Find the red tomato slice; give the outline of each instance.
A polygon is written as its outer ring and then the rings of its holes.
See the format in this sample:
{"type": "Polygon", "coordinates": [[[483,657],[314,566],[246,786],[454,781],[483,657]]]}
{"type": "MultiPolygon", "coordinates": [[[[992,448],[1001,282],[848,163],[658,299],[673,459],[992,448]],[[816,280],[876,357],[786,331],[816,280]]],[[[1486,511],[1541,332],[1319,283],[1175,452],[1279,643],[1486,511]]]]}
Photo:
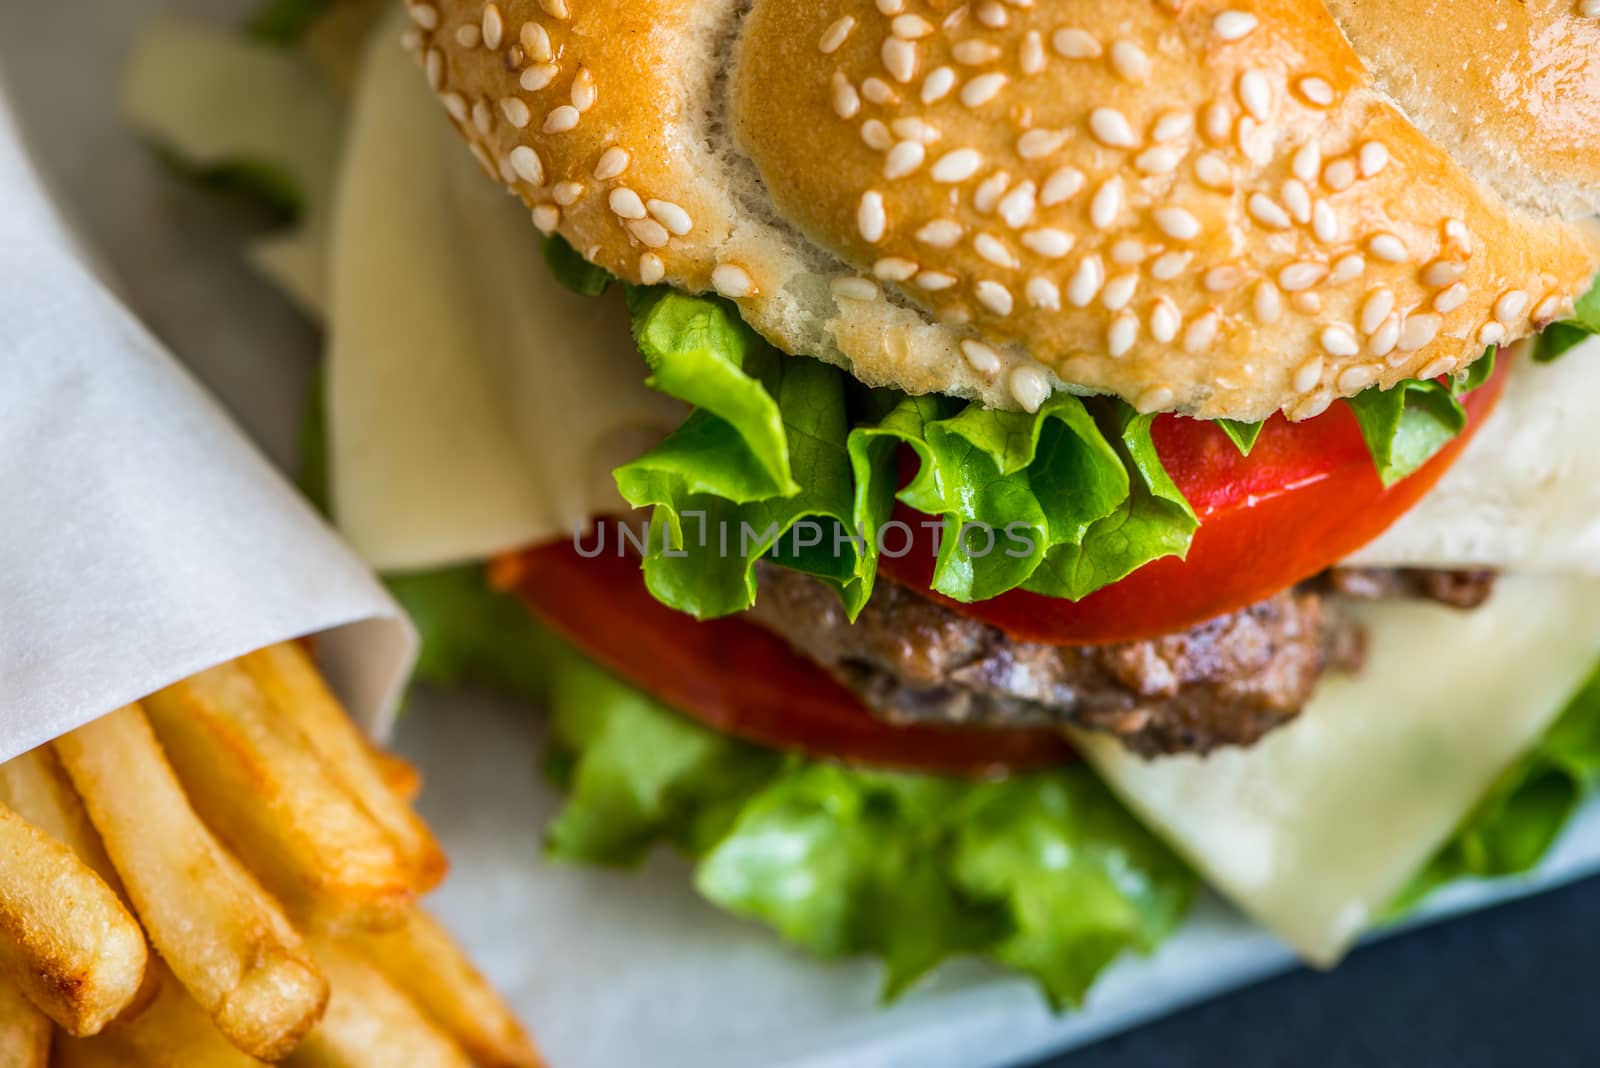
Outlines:
{"type": "Polygon", "coordinates": [[[514,589],[540,619],[599,664],[680,712],[724,733],[778,750],[880,767],[980,777],[1056,765],[1075,759],[1061,734],[1046,730],[1002,731],[889,725],[872,716],[850,691],[771,633],[738,617],[698,622],[659,603],[649,593],[636,559],[609,552],[586,560],[566,541],[529,550],[495,561],[495,585],[514,589]]]}
{"type": "Polygon", "coordinates": [[[1417,472],[1388,488],[1382,485],[1350,408],[1340,403],[1321,416],[1296,425],[1277,415],[1265,425],[1249,457],[1244,457],[1213,423],[1173,416],[1159,418],[1152,431],[1162,462],[1201,519],[1186,559],[1165,558],[1146,565],[1124,579],[1075,602],[1016,590],[974,605],[957,602],[929,591],[935,558],[932,535],[919,524],[926,518],[901,506],[899,516],[921,539],[899,559],[881,556],[881,574],[926,593],[961,615],[997,626],[1016,639],[1054,644],[1099,644],[1139,640],[1180,631],[1264,599],[1331,566],[1378,536],[1429,490],[1455,460],[1502,394],[1510,361],[1502,356],[1492,377],[1462,400],[1469,416],[1466,429],[1417,472]]]}

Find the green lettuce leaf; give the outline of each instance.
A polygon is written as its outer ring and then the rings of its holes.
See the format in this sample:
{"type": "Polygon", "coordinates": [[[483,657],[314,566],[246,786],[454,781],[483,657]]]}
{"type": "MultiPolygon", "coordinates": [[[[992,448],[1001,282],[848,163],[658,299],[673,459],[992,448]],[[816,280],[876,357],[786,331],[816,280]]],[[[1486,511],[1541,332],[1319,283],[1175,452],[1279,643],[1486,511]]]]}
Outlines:
{"type": "Polygon", "coordinates": [[[1228,419],[1220,419],[1215,421],[1243,456],[1249,456],[1263,428],[1264,422],[1247,423],[1228,419]]]}
{"type": "Polygon", "coordinates": [[[609,272],[585,259],[567,242],[558,235],[551,235],[543,242],[543,253],[547,266],[558,282],[579,295],[588,296],[601,296],[616,280],[609,272]]]}
{"type": "Polygon", "coordinates": [[[1442,449],[1465,427],[1467,416],[1452,388],[1435,381],[1409,380],[1387,390],[1368,390],[1348,400],[1385,486],[1392,485],[1413,473],[1442,449]]]}
{"type": "Polygon", "coordinates": [[[1530,752],[1504,771],[1450,839],[1414,878],[1390,910],[1402,915],[1439,887],[1464,878],[1499,878],[1531,871],[1552,845],[1577,808],[1600,781],[1600,672],[1599,668],[1568,703],[1556,721],[1530,752]]]}
{"type": "Polygon", "coordinates": [[[1549,326],[1541,333],[1535,348],[1534,359],[1539,362],[1552,362],[1589,337],[1600,332],[1600,278],[1589,291],[1578,301],[1572,318],[1549,326]]]}

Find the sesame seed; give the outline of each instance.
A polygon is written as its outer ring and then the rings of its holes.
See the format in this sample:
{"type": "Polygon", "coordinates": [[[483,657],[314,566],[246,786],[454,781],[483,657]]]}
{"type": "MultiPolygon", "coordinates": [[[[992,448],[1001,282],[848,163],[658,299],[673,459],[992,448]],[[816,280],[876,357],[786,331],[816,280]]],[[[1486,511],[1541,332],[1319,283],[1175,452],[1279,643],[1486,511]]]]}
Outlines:
{"type": "Polygon", "coordinates": [[[891,105],[898,102],[899,97],[895,90],[884,80],[875,76],[870,76],[863,80],[861,93],[870,102],[883,106],[891,105]]]}
{"type": "Polygon", "coordinates": [[[992,313],[1001,317],[1008,316],[1013,309],[1013,296],[1003,284],[987,279],[978,282],[975,288],[975,294],[979,302],[992,313]]]}
{"type": "Polygon", "coordinates": [[[1113,176],[1101,185],[1092,199],[1089,210],[1090,223],[1101,231],[1110,229],[1115,223],[1122,209],[1124,200],[1123,183],[1120,177],[1113,176]]]}
{"type": "Polygon", "coordinates": [[[1239,150],[1249,159],[1259,167],[1264,167],[1272,161],[1274,152],[1272,136],[1266,125],[1252,116],[1247,115],[1240,118],[1237,127],[1237,141],[1239,150]]]}
{"type": "Polygon", "coordinates": [[[532,112],[528,105],[520,99],[508,97],[500,100],[500,109],[507,122],[514,127],[519,129],[526,128],[532,120],[532,112]]]}
{"type": "Polygon", "coordinates": [[[646,285],[653,285],[659,283],[665,277],[665,265],[659,256],[653,253],[644,253],[639,259],[639,273],[642,283],[646,285]]]}
{"type": "Polygon", "coordinates": [[[524,181],[535,186],[542,186],[544,182],[544,170],[542,162],[536,151],[529,146],[521,145],[512,149],[508,156],[509,163],[517,175],[524,181]]]}
{"type": "Polygon", "coordinates": [[[1182,326],[1182,317],[1177,307],[1169,298],[1162,296],[1155,301],[1149,317],[1149,326],[1152,338],[1161,344],[1169,344],[1175,339],[1182,326]]]}
{"type": "Polygon", "coordinates": [[[1036,207],[1036,189],[1032,181],[1024,181],[1007,193],[999,202],[998,210],[1001,217],[1011,229],[1019,229],[1029,223],[1035,215],[1036,207]]]}
{"type": "Polygon", "coordinates": [[[474,103],[472,107],[472,116],[473,124],[478,133],[486,136],[491,132],[493,120],[491,111],[486,101],[480,100],[474,103]]]}
{"type": "Polygon", "coordinates": [[[883,173],[885,178],[892,180],[908,176],[920,168],[926,157],[926,148],[919,141],[900,141],[891,148],[885,159],[883,173]]]}
{"type": "Polygon", "coordinates": [[[1009,377],[1009,384],[1012,394],[1018,402],[1029,413],[1037,412],[1050,395],[1050,385],[1044,373],[1036,367],[1025,365],[1014,369],[1009,377]]]}
{"type": "Polygon", "coordinates": [[[1335,285],[1341,285],[1359,278],[1365,273],[1366,265],[1365,259],[1360,253],[1349,253],[1342,257],[1335,263],[1330,278],[1335,285]]]}
{"type": "Polygon", "coordinates": [[[1546,323],[1560,317],[1564,302],[1558,295],[1551,295],[1544,300],[1533,310],[1532,317],[1536,323],[1546,323]]]}
{"type": "Polygon", "coordinates": [[[549,112],[544,123],[543,131],[548,134],[565,132],[574,129],[579,123],[581,116],[577,108],[570,105],[561,105],[549,112]]]}
{"type": "Polygon", "coordinates": [[[738,265],[725,263],[717,266],[712,273],[712,283],[717,292],[726,298],[737,299],[753,295],[755,291],[755,284],[748,272],[738,265]]]}
{"type": "Polygon", "coordinates": [[[876,284],[869,279],[853,276],[833,278],[830,283],[830,290],[836,296],[843,299],[865,302],[870,302],[879,299],[881,292],[876,284]]]}
{"type": "Polygon", "coordinates": [[[901,282],[911,279],[919,271],[919,266],[916,262],[900,257],[885,257],[874,262],[873,273],[880,279],[893,282],[901,282]]]}
{"type": "Polygon", "coordinates": [[[441,101],[447,112],[457,123],[465,123],[468,118],[468,107],[465,100],[459,93],[448,92],[441,95],[441,101]]]}
{"type": "Polygon", "coordinates": [[[1423,367],[1418,373],[1418,378],[1429,379],[1441,377],[1455,368],[1456,361],[1450,357],[1444,356],[1436,359],[1423,367]]]}
{"type": "Polygon", "coordinates": [[[907,84],[915,77],[918,60],[917,48],[913,43],[902,38],[891,36],[884,41],[881,50],[881,58],[885,67],[893,78],[902,84],[907,84]]]}
{"type": "Polygon", "coordinates": [[[1421,270],[1421,281],[1431,288],[1445,287],[1457,282],[1465,276],[1468,266],[1460,261],[1440,259],[1431,262],[1421,270]]]}
{"type": "Polygon", "coordinates": [[[1258,322],[1268,325],[1275,323],[1281,318],[1283,307],[1281,292],[1270,279],[1263,279],[1254,289],[1252,300],[1252,310],[1258,322]]]}
{"type": "Polygon", "coordinates": [[[1118,75],[1133,84],[1141,84],[1148,80],[1152,67],[1150,57],[1137,45],[1125,39],[1114,42],[1110,51],[1111,65],[1118,75]]]}
{"type": "Polygon", "coordinates": [[[1359,325],[1362,333],[1370,336],[1377,331],[1393,312],[1397,303],[1395,294],[1386,287],[1377,287],[1370,291],[1361,307],[1359,325]]]}
{"type": "Polygon", "coordinates": [[[959,346],[965,360],[973,370],[986,377],[992,376],[998,372],[1001,366],[1001,359],[996,350],[984,343],[975,339],[963,339],[959,346]]]}
{"type": "Polygon", "coordinates": [[[1098,255],[1090,255],[1082,260],[1067,284],[1067,296],[1069,303],[1076,307],[1085,307],[1093,301],[1104,285],[1105,275],[1103,263],[1098,255]]]}
{"type": "Polygon", "coordinates": [[[1389,263],[1402,263],[1408,260],[1408,252],[1402,240],[1394,234],[1385,232],[1374,235],[1367,242],[1368,251],[1379,260],[1389,263]]]}
{"type": "Polygon", "coordinates": [[[1197,180],[1206,187],[1219,190],[1229,188],[1232,183],[1232,172],[1226,161],[1216,152],[1207,152],[1198,157],[1195,161],[1194,167],[1197,180]]]}
{"type": "Polygon", "coordinates": [[[1115,263],[1126,266],[1136,266],[1142,264],[1149,256],[1149,250],[1143,242],[1130,238],[1123,238],[1115,242],[1111,247],[1110,258],[1115,263]]]}
{"type": "Polygon", "coordinates": [[[527,56],[536,62],[545,63],[550,61],[554,54],[549,35],[543,26],[530,20],[522,25],[519,35],[520,42],[527,56]]]}
{"type": "Polygon", "coordinates": [[[1290,302],[1295,310],[1306,316],[1315,316],[1320,314],[1322,310],[1322,304],[1320,296],[1314,291],[1300,291],[1290,295],[1290,302]]]}
{"type": "Polygon", "coordinates": [[[1103,305],[1110,311],[1119,311],[1126,307],[1136,292],[1140,276],[1131,272],[1109,279],[1102,291],[1101,297],[1103,305]]]}
{"type": "Polygon", "coordinates": [[[1114,318],[1107,332],[1107,350],[1109,355],[1114,358],[1125,356],[1134,346],[1138,338],[1139,323],[1137,316],[1124,312],[1114,318]]]}
{"type": "Polygon", "coordinates": [[[481,22],[481,35],[484,45],[491,49],[498,49],[503,42],[504,22],[500,10],[496,4],[490,3],[484,7],[481,22]]]}
{"type": "Polygon", "coordinates": [[[425,73],[429,86],[436,92],[443,88],[444,74],[444,57],[442,52],[436,48],[428,50],[424,58],[424,65],[425,73]]]}
{"type": "Polygon", "coordinates": [[[414,27],[409,27],[402,31],[399,37],[399,42],[403,51],[414,56],[419,56],[423,40],[422,32],[414,27]]]}
{"type": "Polygon", "coordinates": [[[497,167],[499,177],[502,183],[508,186],[515,185],[519,179],[514,168],[510,163],[508,158],[501,158],[497,167]]]}
{"type": "Polygon", "coordinates": [[[1299,94],[1309,103],[1319,108],[1325,108],[1331,105],[1334,99],[1334,91],[1332,85],[1323,78],[1315,76],[1307,76],[1299,79],[1296,83],[1296,88],[1299,94]]]}
{"type": "Polygon", "coordinates": [[[1174,240],[1185,241],[1192,240],[1201,233],[1201,223],[1191,212],[1179,206],[1169,206],[1156,209],[1153,213],[1153,217],[1159,229],[1167,236],[1174,240]]]}
{"type": "Polygon", "coordinates": [[[642,199],[635,191],[626,187],[619,187],[612,190],[608,197],[608,204],[612,212],[622,219],[629,220],[643,219],[648,215],[642,199]]]}
{"type": "Polygon", "coordinates": [[[1223,101],[1218,98],[1207,105],[1202,117],[1202,127],[1207,137],[1214,142],[1221,143],[1226,141],[1232,132],[1233,120],[1231,111],[1223,101]]]}
{"type": "Polygon", "coordinates": [[[860,132],[862,140],[869,147],[879,151],[888,151],[895,142],[886,124],[877,119],[870,119],[862,124],[860,132]]]}
{"type": "Polygon", "coordinates": [[[942,66],[932,71],[925,79],[921,88],[920,97],[923,103],[928,104],[934,103],[946,96],[953,88],[956,82],[956,73],[950,66],[942,66]]]}
{"type": "Polygon", "coordinates": [[[477,48],[481,43],[481,29],[477,24],[465,23],[457,27],[455,34],[455,39],[459,47],[469,51],[477,48]]]}
{"type": "Polygon", "coordinates": [[[988,233],[979,233],[974,239],[974,248],[980,257],[996,266],[1013,269],[1019,265],[1015,254],[993,235],[988,233]]]}
{"type": "Polygon", "coordinates": [[[1346,158],[1330,162],[1325,168],[1323,174],[1323,181],[1330,188],[1336,191],[1344,191],[1354,184],[1357,178],[1356,164],[1346,158]]]}
{"type": "Polygon", "coordinates": [[[1075,244],[1075,240],[1071,234],[1061,229],[1047,227],[1029,230],[1023,233],[1020,240],[1027,249],[1049,259],[1057,259],[1066,255],[1075,244]]]}
{"type": "Polygon", "coordinates": [[[1458,282],[1438,292],[1433,304],[1435,310],[1440,313],[1447,314],[1456,310],[1467,302],[1469,295],[1469,290],[1465,283],[1458,282]]]}
{"type": "Polygon", "coordinates": [[[914,282],[921,289],[931,292],[943,291],[954,286],[958,280],[955,276],[946,272],[934,271],[922,271],[915,277],[914,282]]]}
{"type": "Polygon", "coordinates": [[[896,118],[890,124],[891,130],[902,139],[912,140],[927,144],[937,141],[941,137],[938,129],[929,123],[919,118],[912,116],[896,118]]]}
{"type": "Polygon", "coordinates": [[[1075,168],[1067,166],[1054,171],[1046,180],[1041,190],[1039,200],[1042,205],[1049,207],[1065,202],[1082,190],[1086,182],[1085,176],[1075,168]]]}
{"type": "Polygon", "coordinates": [[[1220,324],[1219,315],[1215,311],[1209,310],[1190,322],[1184,333],[1183,346],[1186,352],[1192,355],[1199,355],[1210,349],[1217,336],[1220,324]]]}
{"type": "Polygon", "coordinates": [[[1292,159],[1292,169],[1296,177],[1307,183],[1315,181],[1321,169],[1322,157],[1320,146],[1314,142],[1308,142],[1297,150],[1292,159]]]}
{"type": "Polygon", "coordinates": [[[901,13],[904,9],[904,0],[876,0],[876,5],[881,14],[885,16],[893,16],[901,13]]]}
{"type": "Polygon", "coordinates": [[[1325,244],[1335,244],[1341,239],[1342,229],[1337,214],[1326,201],[1317,201],[1313,207],[1312,218],[1312,231],[1317,240],[1325,244]]]}
{"type": "Polygon", "coordinates": [[[1037,31],[1030,30],[1025,35],[1020,49],[1019,66],[1024,75],[1031,76],[1041,73],[1046,66],[1046,57],[1041,34],[1037,31]]]}
{"type": "Polygon", "coordinates": [[[1270,229],[1281,230],[1288,229],[1293,223],[1284,208],[1264,194],[1259,192],[1251,195],[1247,202],[1248,212],[1257,223],[1270,229]]]}
{"type": "Polygon", "coordinates": [[[1054,49],[1062,58],[1075,59],[1088,59],[1097,58],[1103,54],[1102,47],[1096,38],[1086,31],[1078,28],[1063,28],[1055,31],[1052,35],[1051,42],[1054,49]]]}
{"type": "Polygon", "coordinates": [[[824,54],[832,54],[845,42],[855,27],[857,21],[851,16],[846,15],[834,21],[824,32],[818,42],[818,48],[824,54]]]}
{"type": "Polygon", "coordinates": [[[1312,356],[1300,364],[1294,371],[1291,384],[1293,390],[1297,393],[1309,393],[1320,382],[1324,367],[1324,359],[1320,356],[1312,356]]]}
{"type": "Polygon", "coordinates": [[[409,14],[412,21],[421,29],[431,31],[437,29],[439,22],[439,13],[437,8],[431,4],[412,4],[409,8],[409,14]]]}
{"type": "Polygon", "coordinates": [[[1179,149],[1167,146],[1158,146],[1144,150],[1135,160],[1136,168],[1147,175],[1165,175],[1175,170],[1183,156],[1179,149]]]}
{"type": "Polygon", "coordinates": [[[560,209],[552,204],[539,204],[533,208],[531,213],[534,224],[543,234],[548,235],[556,230],[560,222],[560,209]]]}
{"type": "Polygon", "coordinates": [[[1325,278],[1329,269],[1323,264],[1306,261],[1287,265],[1279,272],[1277,280],[1279,285],[1285,292],[1294,293],[1310,289],[1325,278]]]}
{"type": "Polygon", "coordinates": [[[882,240],[885,234],[887,225],[887,216],[882,195],[876,191],[868,191],[862,195],[857,208],[857,226],[863,240],[874,244],[882,240]]]}
{"type": "Polygon", "coordinates": [[[1497,344],[1504,340],[1507,335],[1507,330],[1503,324],[1491,321],[1483,325],[1479,332],[1478,337],[1479,344],[1487,346],[1497,344]]]}
{"type": "Polygon", "coordinates": [[[559,72],[558,68],[552,64],[544,63],[528,67],[520,74],[519,83],[525,91],[536,92],[546,88],[557,76],[559,72]]]}
{"type": "Polygon", "coordinates": [[[945,154],[934,164],[931,173],[936,182],[951,184],[963,182],[972,177],[982,164],[982,156],[975,148],[960,148],[945,154]]]}
{"type": "Polygon", "coordinates": [[[1106,107],[1099,107],[1092,111],[1089,118],[1090,129],[1095,138],[1107,146],[1117,148],[1131,148],[1137,146],[1138,140],[1128,119],[1117,109],[1106,107]]]}
{"type": "Polygon", "coordinates": [[[626,224],[629,232],[643,244],[650,248],[659,248],[664,247],[670,242],[670,234],[662,225],[652,219],[645,218],[630,221],[626,224]]]}
{"type": "Polygon", "coordinates": [[[693,222],[687,211],[675,203],[658,199],[649,199],[645,205],[651,216],[661,223],[675,236],[686,236],[693,228],[693,222]]]}
{"type": "Polygon", "coordinates": [[[977,108],[989,102],[1001,91],[1007,80],[1005,74],[995,73],[987,73],[974,78],[964,85],[960,94],[961,103],[970,108],[977,108]]]}
{"type": "Polygon", "coordinates": [[[573,181],[563,181],[556,184],[552,189],[552,198],[559,206],[566,207],[574,204],[583,196],[584,188],[581,183],[573,181]]]}
{"type": "Polygon", "coordinates": [[[1000,48],[990,42],[976,38],[971,38],[959,42],[952,47],[951,52],[953,58],[959,63],[969,66],[980,66],[997,60],[1001,53],[1000,48]]]}
{"type": "Polygon", "coordinates": [[[1243,284],[1245,279],[1243,270],[1233,265],[1222,265],[1208,269],[1203,278],[1203,286],[1208,292],[1219,293],[1230,291],[1243,284]]]}
{"type": "Polygon", "coordinates": [[[1017,140],[1016,149],[1019,157],[1025,160],[1035,160],[1051,155],[1063,146],[1068,136],[1067,132],[1045,129],[1034,129],[1025,132],[1017,140]]]}
{"type": "Polygon", "coordinates": [[[1255,15],[1235,10],[1220,12],[1213,20],[1212,27],[1215,35],[1225,41],[1237,41],[1251,33],[1260,22],[1255,15]]]}
{"type": "Polygon", "coordinates": [[[986,215],[996,210],[1000,201],[1009,187],[1010,175],[1008,171],[1000,170],[993,173],[980,184],[973,194],[974,207],[986,215]]]}
{"type": "Polygon", "coordinates": [[[1368,344],[1368,353],[1375,357],[1385,357],[1394,351],[1401,335],[1402,325],[1400,315],[1392,315],[1370,336],[1368,344]]]}
{"type": "Polygon", "coordinates": [[[1239,99],[1247,111],[1259,121],[1264,121],[1268,118],[1271,106],[1271,86],[1265,74],[1258,70],[1249,70],[1241,75],[1238,84],[1239,99]]]}
{"type": "Polygon", "coordinates": [[[1184,137],[1193,130],[1193,116],[1188,111],[1169,111],[1160,116],[1153,126],[1151,136],[1154,141],[1164,143],[1184,137]]]}
{"type": "Polygon", "coordinates": [[[580,67],[574,78],[571,90],[571,103],[580,112],[584,112],[590,109],[595,104],[597,97],[597,89],[592,72],[586,67],[580,67]]]}
{"type": "Polygon", "coordinates": [[[1153,279],[1160,281],[1171,281],[1181,276],[1187,269],[1192,260],[1192,255],[1188,253],[1168,252],[1156,258],[1150,269],[1150,273],[1153,279]]]}
{"type": "Polygon", "coordinates": [[[1510,290],[1503,294],[1497,301],[1494,307],[1494,317],[1502,323],[1509,324],[1515,321],[1529,305],[1531,298],[1527,292],[1522,290],[1510,290]]]}
{"type": "Polygon", "coordinates": [[[1170,388],[1163,386],[1156,386],[1146,390],[1137,397],[1134,405],[1137,411],[1143,414],[1152,414],[1163,410],[1171,406],[1175,398],[1175,394],[1170,388]]]}
{"type": "Polygon", "coordinates": [[[597,163],[593,173],[596,180],[607,181],[618,177],[626,171],[631,161],[631,156],[626,150],[618,146],[612,146],[603,153],[597,163]]]}
{"type": "Polygon", "coordinates": [[[1329,355],[1339,358],[1353,357],[1359,354],[1360,346],[1355,334],[1347,326],[1335,324],[1327,327],[1321,332],[1319,340],[1322,347],[1329,355]]]}
{"type": "Polygon", "coordinates": [[[1384,170],[1390,159],[1390,152],[1386,145],[1381,142],[1371,141],[1362,145],[1358,155],[1361,173],[1365,177],[1372,177],[1384,170]]]}
{"type": "Polygon", "coordinates": [[[1054,282],[1042,276],[1034,276],[1026,282],[1025,291],[1029,304],[1033,307],[1057,312],[1060,308],[1060,291],[1054,282]]]}
{"type": "Polygon", "coordinates": [[[1303,223],[1310,222],[1312,214],[1312,199],[1309,191],[1303,182],[1295,178],[1290,178],[1283,183],[1280,192],[1282,202],[1294,220],[1303,223]]]}
{"type": "Polygon", "coordinates": [[[958,243],[963,234],[963,228],[958,221],[947,219],[941,219],[927,223],[916,231],[915,236],[919,242],[937,248],[949,248],[958,243]]]}
{"type": "MultiPolygon", "coordinates": [[[[1345,368],[1338,376],[1337,387],[1343,393],[1349,395],[1360,391],[1371,385],[1378,376],[1378,369],[1364,365],[1345,368]]],[[[1341,326],[1330,330],[1344,330],[1341,326]]],[[[1356,355],[1355,351],[1346,355],[1356,355]]]]}
{"type": "Polygon", "coordinates": [[[1406,318],[1398,343],[1399,350],[1405,352],[1414,352],[1433,342],[1442,327],[1442,319],[1437,315],[1425,313],[1411,315],[1406,318]]]}

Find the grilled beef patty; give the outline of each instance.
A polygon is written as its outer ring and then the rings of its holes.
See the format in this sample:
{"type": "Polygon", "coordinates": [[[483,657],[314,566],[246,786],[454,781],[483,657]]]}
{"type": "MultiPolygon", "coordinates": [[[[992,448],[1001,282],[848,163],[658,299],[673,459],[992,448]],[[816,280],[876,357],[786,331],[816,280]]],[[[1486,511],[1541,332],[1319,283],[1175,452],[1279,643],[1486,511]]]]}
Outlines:
{"type": "Polygon", "coordinates": [[[965,618],[893,582],[881,582],[855,624],[850,623],[833,592],[814,579],[786,569],[764,565],[752,620],[777,633],[856,692],[871,711],[892,723],[937,723],[997,729],[1061,725],[1111,732],[1140,755],[1209,751],[1220,746],[1250,744],[1300,711],[1325,671],[1359,671],[1364,655],[1364,631],[1340,613],[1331,591],[1348,594],[1429,596],[1460,605],[1482,602],[1493,579],[1489,574],[1364,572],[1342,580],[1337,572],[1185,631],[1151,640],[1100,646],[1055,646],[1012,640],[997,628],[965,618]]]}

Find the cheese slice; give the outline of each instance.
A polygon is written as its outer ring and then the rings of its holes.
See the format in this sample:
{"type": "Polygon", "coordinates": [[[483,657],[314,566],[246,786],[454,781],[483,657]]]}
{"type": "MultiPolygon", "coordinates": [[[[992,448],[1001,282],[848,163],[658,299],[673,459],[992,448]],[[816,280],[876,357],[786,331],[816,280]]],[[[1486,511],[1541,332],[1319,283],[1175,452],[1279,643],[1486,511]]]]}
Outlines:
{"type": "Polygon", "coordinates": [[[542,260],[539,237],[526,212],[479,172],[410,59],[388,34],[379,32],[361,78],[336,197],[330,264],[328,388],[331,480],[336,521],[358,550],[381,570],[408,570],[472,560],[542,540],[569,536],[591,517],[624,508],[610,475],[613,467],[635,457],[682,421],[682,405],[644,386],[644,371],[619,294],[598,301],[571,293],[554,281],[542,260]]]}
{"type": "Polygon", "coordinates": [[[1466,613],[1422,602],[1386,602],[1357,607],[1371,633],[1369,661],[1358,677],[1329,677],[1301,716],[1248,749],[1143,761],[1102,735],[1076,738],[1092,764],[1133,810],[1168,839],[1214,886],[1315,964],[1332,964],[1446,839],[1499,773],[1542,734],[1600,657],[1600,580],[1508,575],[1485,607],[1466,613]]]}

